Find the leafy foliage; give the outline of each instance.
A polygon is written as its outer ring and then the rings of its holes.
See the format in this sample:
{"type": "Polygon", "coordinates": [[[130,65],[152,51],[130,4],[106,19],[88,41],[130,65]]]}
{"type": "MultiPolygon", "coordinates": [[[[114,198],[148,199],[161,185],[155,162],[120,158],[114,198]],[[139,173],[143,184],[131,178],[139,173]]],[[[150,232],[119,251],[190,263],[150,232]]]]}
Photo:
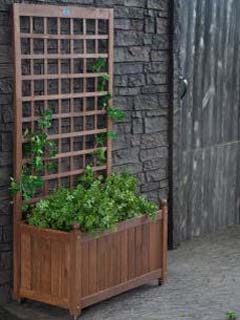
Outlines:
{"type": "MultiPolygon", "coordinates": [[[[100,108],[105,109],[109,118],[110,118],[114,121],[122,121],[125,117],[125,113],[117,108],[114,108],[110,106],[110,102],[112,98],[112,94],[108,92],[108,93],[104,95],[99,97],[99,104],[100,108]]],[[[106,91],[107,83],[109,80],[109,76],[106,72],[104,74],[98,77],[97,91],[102,92],[106,91]]],[[[107,139],[116,139],[117,134],[116,133],[111,131],[108,135],[103,135],[101,134],[97,136],[96,145],[96,147],[101,146],[101,147],[105,144],[107,139]]],[[[92,67],[92,71],[100,73],[105,68],[106,64],[105,60],[101,58],[98,58],[95,63],[92,67]]],[[[106,160],[106,153],[104,149],[100,148],[96,150],[93,154],[96,158],[98,160],[99,164],[103,164],[106,160]]]]}
{"type": "Polygon", "coordinates": [[[228,311],[226,314],[227,318],[227,320],[237,320],[237,316],[236,312],[232,311],[228,311]]]}
{"type": "Polygon", "coordinates": [[[80,178],[79,183],[73,190],[65,189],[59,189],[56,193],[37,203],[31,215],[28,219],[29,224],[33,225],[40,228],[50,228],[60,230],[69,231],[75,222],[79,223],[82,231],[92,233],[96,233],[97,231],[110,230],[115,228],[117,222],[132,218],[141,215],[146,214],[153,218],[157,215],[157,205],[136,194],[137,186],[136,179],[132,176],[125,172],[121,174],[114,173],[105,179],[101,176],[95,178],[92,168],[88,165],[84,175],[80,178]]]}
{"type": "Polygon", "coordinates": [[[122,111],[116,108],[110,107],[107,109],[107,113],[110,118],[115,121],[122,121],[125,117],[125,113],[122,111]]]}
{"type": "MultiPolygon", "coordinates": [[[[30,200],[36,193],[37,189],[43,185],[43,181],[39,173],[44,169],[50,170],[50,164],[44,164],[44,157],[48,156],[50,158],[56,156],[56,146],[52,141],[48,140],[47,131],[52,125],[52,113],[50,109],[46,109],[43,113],[41,117],[38,121],[39,132],[34,133],[30,133],[28,129],[24,133],[24,138],[28,139],[30,143],[25,149],[26,154],[31,156],[31,164],[24,164],[22,168],[22,173],[19,180],[17,182],[14,178],[10,178],[11,182],[10,189],[13,196],[20,192],[22,193],[22,197],[25,202],[30,200]]],[[[23,206],[23,211],[27,211],[29,207],[26,202],[23,206]]]]}

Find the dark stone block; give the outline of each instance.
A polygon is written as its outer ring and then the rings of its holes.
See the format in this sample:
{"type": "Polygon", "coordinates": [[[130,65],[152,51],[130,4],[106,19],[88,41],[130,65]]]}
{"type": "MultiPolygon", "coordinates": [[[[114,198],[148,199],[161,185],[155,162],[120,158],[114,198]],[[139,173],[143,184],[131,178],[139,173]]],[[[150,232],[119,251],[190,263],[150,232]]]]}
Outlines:
{"type": "Polygon", "coordinates": [[[153,36],[153,48],[160,50],[165,50],[169,49],[169,41],[170,39],[168,34],[158,34],[153,36]]]}
{"type": "Polygon", "coordinates": [[[159,100],[157,96],[155,95],[139,95],[134,98],[134,109],[137,110],[149,110],[158,109],[159,105],[159,100]]]}
{"type": "Polygon", "coordinates": [[[145,6],[145,2],[147,1],[143,0],[125,0],[124,5],[125,3],[125,6],[133,7],[137,7],[144,8],[145,6]]]}
{"type": "MultiPolygon", "coordinates": [[[[10,283],[10,282],[12,279],[12,274],[10,270],[0,270],[0,286],[4,285],[5,284],[10,283]]],[[[1,290],[1,287],[0,288],[1,290]]]]}
{"type": "Polygon", "coordinates": [[[133,134],[138,134],[143,133],[143,119],[133,119],[132,122],[132,130],[133,134]]]}
{"type": "Polygon", "coordinates": [[[12,106],[6,105],[5,105],[1,107],[2,111],[1,109],[2,118],[4,123],[9,123],[13,122],[13,118],[14,118],[13,114],[13,110],[12,106]]]}
{"type": "Polygon", "coordinates": [[[131,132],[131,125],[128,123],[113,123],[113,130],[117,132],[119,136],[120,135],[123,134],[127,134],[131,132]]]}
{"type": "Polygon", "coordinates": [[[163,179],[165,180],[161,180],[160,183],[160,189],[168,188],[169,187],[169,183],[168,179],[163,179]]]}
{"type": "Polygon", "coordinates": [[[142,148],[151,148],[161,146],[168,146],[168,136],[167,132],[157,132],[159,133],[144,134],[141,138],[142,148]]]}
{"type": "Polygon", "coordinates": [[[10,252],[3,252],[1,253],[0,254],[0,270],[2,270],[2,271],[11,269],[12,265],[12,253],[10,252]]]}
{"type": "Polygon", "coordinates": [[[149,61],[150,48],[141,46],[135,46],[131,47],[121,47],[116,50],[115,51],[115,61],[118,62],[145,62],[149,61]]]}
{"type": "Polygon", "coordinates": [[[126,75],[122,76],[115,76],[114,79],[114,86],[119,87],[124,87],[128,86],[128,76],[126,75]]]}
{"type": "Polygon", "coordinates": [[[136,75],[130,75],[128,78],[128,82],[129,86],[134,87],[141,86],[145,85],[145,78],[144,74],[140,74],[136,75]]]}
{"type": "Polygon", "coordinates": [[[169,88],[168,85],[147,85],[149,86],[145,86],[141,88],[141,93],[144,94],[152,94],[161,93],[165,93],[169,92],[169,88]]]}
{"type": "Polygon", "coordinates": [[[156,29],[157,34],[168,34],[169,32],[169,20],[165,18],[157,18],[156,21],[157,31],[156,29]]]}
{"type": "Polygon", "coordinates": [[[168,74],[160,73],[151,73],[147,74],[147,84],[151,85],[154,84],[152,85],[159,84],[167,84],[169,82],[169,78],[168,74]]]}
{"type": "Polygon", "coordinates": [[[139,148],[137,147],[133,147],[135,148],[126,149],[113,152],[113,162],[115,166],[118,165],[128,164],[139,163],[139,148]]]}
{"type": "Polygon", "coordinates": [[[168,148],[166,147],[159,147],[155,148],[142,150],[140,152],[140,160],[142,161],[153,160],[151,159],[166,158],[168,155],[168,148]]]}
{"type": "Polygon", "coordinates": [[[12,173],[12,172],[11,168],[7,167],[3,167],[1,168],[0,169],[0,187],[4,186],[8,186],[10,183],[10,177],[12,173]]]}
{"type": "Polygon", "coordinates": [[[117,75],[135,74],[139,74],[143,72],[143,64],[141,63],[137,63],[133,62],[131,63],[115,63],[114,68],[114,74],[117,75]]]}
{"type": "Polygon", "coordinates": [[[10,202],[12,201],[8,198],[7,199],[5,198],[0,198],[0,215],[9,215],[11,212],[12,206],[10,202]]]}
{"type": "Polygon", "coordinates": [[[141,20],[137,19],[131,19],[131,29],[135,31],[139,31],[143,32],[144,30],[144,23],[142,19],[141,20]]]}
{"type": "Polygon", "coordinates": [[[119,88],[119,95],[122,96],[135,96],[139,94],[140,92],[140,88],[138,87],[127,87],[125,88],[119,88]]]}
{"type": "Polygon", "coordinates": [[[120,32],[116,32],[115,37],[115,45],[118,46],[138,46],[142,44],[142,34],[134,31],[127,31],[123,30],[120,32]]]}
{"type": "Polygon", "coordinates": [[[118,166],[114,166],[114,171],[115,169],[118,173],[119,172],[127,171],[132,174],[137,174],[141,172],[142,170],[142,164],[140,163],[135,163],[133,164],[129,163],[124,165],[118,166]]]}
{"type": "Polygon", "coordinates": [[[168,165],[168,158],[166,157],[162,158],[157,158],[150,160],[145,161],[143,164],[143,166],[144,170],[149,171],[147,170],[152,170],[162,168],[162,169],[164,168],[166,169],[168,165]]]}
{"type": "Polygon", "coordinates": [[[13,147],[13,137],[12,133],[5,132],[3,133],[2,134],[2,151],[12,151],[13,147]]]}
{"type": "Polygon", "coordinates": [[[155,33],[156,31],[156,21],[154,17],[146,17],[145,20],[145,32],[148,33],[155,33]]]}
{"type": "Polygon", "coordinates": [[[160,183],[158,182],[152,182],[150,183],[146,183],[140,186],[140,189],[142,193],[148,192],[151,191],[159,190],[160,186],[160,183]]]}
{"type": "Polygon", "coordinates": [[[147,73],[153,73],[166,74],[168,71],[168,67],[169,67],[168,63],[168,59],[167,57],[166,61],[162,62],[156,62],[146,63],[144,67],[144,71],[147,73]]]}
{"type": "Polygon", "coordinates": [[[115,19],[114,24],[115,29],[118,30],[118,29],[121,30],[129,30],[131,25],[131,20],[129,19],[123,19],[119,18],[121,19],[115,19]]]}
{"type": "Polygon", "coordinates": [[[11,299],[11,289],[9,285],[9,283],[5,285],[1,285],[0,288],[0,305],[2,305],[10,301],[11,299]]]}
{"type": "Polygon", "coordinates": [[[151,61],[155,62],[159,62],[163,61],[165,63],[167,60],[168,62],[169,56],[169,52],[167,51],[161,50],[157,50],[155,49],[151,51],[150,55],[151,61]]]}
{"type": "Polygon", "coordinates": [[[166,117],[158,117],[154,116],[156,117],[151,117],[145,118],[145,132],[147,133],[158,132],[163,130],[167,130],[168,126],[168,121],[166,117]]]}
{"type": "Polygon", "coordinates": [[[128,134],[123,135],[125,134],[123,134],[119,135],[119,133],[117,139],[113,141],[112,146],[113,151],[121,150],[122,149],[126,149],[131,147],[131,136],[128,134]]]}
{"type": "Polygon", "coordinates": [[[13,65],[11,64],[7,64],[3,63],[5,64],[0,64],[0,79],[9,78],[13,77],[13,65]]]}
{"type": "Polygon", "coordinates": [[[151,9],[159,10],[164,11],[168,11],[168,1],[164,0],[147,0],[147,7],[151,9]]]}
{"type": "Polygon", "coordinates": [[[114,97],[113,100],[113,105],[120,109],[125,111],[128,110],[133,110],[133,98],[135,97],[131,96],[122,96],[120,97],[114,97]]]}
{"type": "Polygon", "coordinates": [[[167,171],[164,169],[157,169],[155,170],[149,171],[149,169],[146,173],[146,180],[149,182],[155,182],[163,179],[167,177],[167,171]]]}
{"type": "Polygon", "coordinates": [[[10,46],[4,45],[0,45],[0,64],[11,63],[12,61],[11,59],[12,55],[12,51],[10,46]]]}
{"type": "MultiPolygon", "coordinates": [[[[9,224],[7,224],[2,226],[2,235],[0,239],[0,242],[4,244],[5,243],[11,243],[12,239],[12,227],[10,226],[10,222],[7,223],[9,224]]],[[[3,217],[2,215],[1,218],[3,217]]]]}

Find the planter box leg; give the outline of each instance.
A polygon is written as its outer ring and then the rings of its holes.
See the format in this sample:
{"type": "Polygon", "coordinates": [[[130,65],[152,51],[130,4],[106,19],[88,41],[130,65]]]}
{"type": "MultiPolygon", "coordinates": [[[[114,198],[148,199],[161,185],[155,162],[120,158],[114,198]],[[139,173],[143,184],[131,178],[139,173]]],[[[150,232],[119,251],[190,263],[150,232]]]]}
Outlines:
{"type": "Polygon", "coordinates": [[[160,208],[162,211],[163,216],[162,225],[162,274],[161,278],[158,279],[158,284],[161,285],[166,281],[167,277],[167,261],[168,241],[168,210],[167,201],[165,200],[161,200],[160,203],[160,208]]]}
{"type": "Polygon", "coordinates": [[[77,320],[79,317],[81,313],[81,262],[82,258],[81,251],[81,232],[79,229],[79,225],[74,225],[71,238],[71,261],[72,271],[70,275],[70,313],[71,317],[73,320],[77,320]]]}
{"type": "Polygon", "coordinates": [[[24,298],[19,297],[17,300],[18,304],[20,305],[26,302],[26,299],[24,298]]]}
{"type": "Polygon", "coordinates": [[[73,320],[78,320],[80,316],[80,314],[78,315],[71,315],[70,313],[70,319],[73,320]]]}

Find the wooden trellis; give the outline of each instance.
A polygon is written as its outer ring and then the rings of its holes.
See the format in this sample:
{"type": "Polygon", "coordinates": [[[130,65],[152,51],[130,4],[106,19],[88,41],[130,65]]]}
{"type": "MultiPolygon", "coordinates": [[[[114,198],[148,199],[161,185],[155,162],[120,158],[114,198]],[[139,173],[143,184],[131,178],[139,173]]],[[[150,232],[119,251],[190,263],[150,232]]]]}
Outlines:
{"type": "MultiPolygon", "coordinates": [[[[106,110],[102,109],[101,97],[112,92],[113,60],[113,10],[103,9],[15,4],[13,15],[14,22],[15,72],[15,160],[15,179],[21,178],[22,165],[31,161],[31,156],[26,154],[24,148],[29,142],[24,133],[27,128],[31,133],[38,131],[38,120],[44,110],[51,109],[53,114],[53,125],[48,131],[48,137],[57,145],[57,154],[53,159],[45,158],[46,165],[52,161],[56,163],[56,171],[50,173],[45,170],[41,173],[45,184],[33,202],[42,198],[61,185],[69,187],[74,186],[87,164],[93,165],[94,171],[111,174],[111,140],[108,139],[104,147],[108,157],[104,164],[98,162],[93,155],[97,148],[96,138],[98,134],[105,133],[111,130],[111,121],[107,118],[106,110]],[[93,72],[92,67],[99,57],[106,61],[106,68],[99,73],[93,72]],[[106,73],[110,76],[104,92],[98,92],[98,79],[106,73]]],[[[27,298],[69,309],[74,320],[80,315],[82,308],[141,285],[157,278],[161,284],[166,277],[167,247],[167,207],[164,201],[154,222],[143,216],[119,223],[116,231],[102,233],[99,238],[82,233],[77,224],[71,232],[65,232],[48,229],[39,229],[22,222],[22,196],[18,193],[14,200],[14,293],[16,299],[27,298]]]]}
{"type": "Polygon", "coordinates": [[[23,152],[24,146],[29,142],[22,136],[27,128],[31,132],[37,131],[37,122],[42,112],[48,108],[53,111],[53,126],[48,132],[50,140],[54,141],[57,147],[57,154],[54,160],[46,159],[46,163],[55,163],[55,172],[43,172],[44,186],[39,196],[47,195],[50,191],[61,185],[69,187],[74,185],[87,164],[93,165],[95,171],[104,171],[111,172],[111,140],[106,143],[107,160],[105,164],[98,164],[93,154],[96,150],[96,136],[100,133],[104,133],[111,129],[111,121],[107,118],[105,110],[100,107],[99,100],[103,96],[112,91],[113,36],[113,25],[112,10],[105,9],[69,8],[55,6],[21,5],[15,4],[14,9],[15,65],[16,100],[15,117],[16,124],[15,143],[15,178],[20,178],[22,165],[28,161],[23,152]],[[98,79],[105,73],[109,73],[109,80],[104,92],[98,92],[97,87],[98,79]],[[104,58],[106,67],[99,73],[93,72],[93,66],[98,58],[104,58]]]}
{"type": "MultiPolygon", "coordinates": [[[[16,180],[20,178],[23,164],[29,162],[29,156],[24,156],[24,147],[28,142],[24,135],[26,129],[34,133],[37,129],[37,122],[44,110],[50,108],[53,113],[53,124],[48,133],[49,139],[55,142],[57,149],[56,157],[52,160],[46,159],[46,163],[55,162],[56,166],[55,172],[43,172],[44,187],[33,201],[39,200],[61,185],[69,187],[74,186],[87,164],[92,164],[95,171],[111,174],[111,139],[107,140],[105,147],[107,155],[106,164],[98,164],[93,154],[96,149],[96,135],[111,130],[111,120],[107,118],[106,111],[100,107],[99,99],[108,93],[112,93],[113,43],[113,11],[109,9],[104,9],[18,4],[13,4],[14,39],[15,85],[15,108],[14,171],[16,180]],[[98,92],[97,88],[98,78],[107,72],[110,77],[104,92],[98,92]],[[93,72],[93,65],[99,57],[105,60],[105,69],[99,73],[93,72]]],[[[22,200],[19,194],[14,198],[14,236],[15,240],[14,263],[14,285],[15,289],[19,287],[20,271],[20,262],[18,224],[22,219],[22,200]]]]}

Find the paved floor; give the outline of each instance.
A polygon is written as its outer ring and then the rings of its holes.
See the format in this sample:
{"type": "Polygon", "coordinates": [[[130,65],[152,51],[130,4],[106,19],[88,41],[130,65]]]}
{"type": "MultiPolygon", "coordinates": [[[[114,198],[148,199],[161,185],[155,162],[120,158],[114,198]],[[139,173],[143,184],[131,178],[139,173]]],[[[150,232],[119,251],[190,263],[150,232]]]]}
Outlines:
{"type": "MultiPolygon", "coordinates": [[[[227,310],[235,311],[239,315],[240,320],[240,226],[229,228],[223,232],[191,241],[183,243],[180,248],[169,253],[169,278],[167,283],[163,287],[159,287],[154,283],[142,287],[104,302],[88,308],[83,311],[81,320],[200,320],[225,320],[227,310]]],[[[13,303],[6,306],[10,312],[25,320],[64,320],[68,319],[68,313],[60,309],[50,307],[38,304],[33,304],[27,303],[21,306],[13,303]]],[[[0,319],[9,320],[14,320],[11,318],[2,318],[0,312],[0,319]]]]}

